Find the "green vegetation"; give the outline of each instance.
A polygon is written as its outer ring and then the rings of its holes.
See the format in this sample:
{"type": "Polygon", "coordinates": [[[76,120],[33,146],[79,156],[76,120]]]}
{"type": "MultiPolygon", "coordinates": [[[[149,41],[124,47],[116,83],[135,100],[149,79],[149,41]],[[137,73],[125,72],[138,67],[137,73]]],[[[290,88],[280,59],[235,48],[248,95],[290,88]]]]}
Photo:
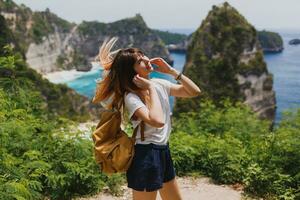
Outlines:
{"type": "Polygon", "coordinates": [[[37,13],[33,13],[32,19],[33,21],[33,25],[31,31],[31,35],[33,39],[36,43],[38,43],[42,42],[43,36],[48,36],[46,35],[50,34],[54,32],[54,27],[50,26],[52,25],[46,21],[44,17],[41,13],[35,12],[37,13]]]}
{"type": "Polygon", "coordinates": [[[85,60],[85,56],[80,50],[74,49],[74,52],[72,52],[72,62],[66,66],[70,69],[73,68],[74,68],[74,66],[88,65],[88,63],[86,59],[85,60]]]}
{"type": "Polygon", "coordinates": [[[134,34],[135,36],[135,40],[139,41],[141,40],[145,40],[145,38],[150,39],[146,37],[149,36],[154,32],[152,30],[148,28],[145,22],[140,14],[136,14],[134,17],[130,17],[116,21],[112,23],[110,23],[109,32],[115,35],[127,34],[125,35],[134,34]]]}
{"type": "Polygon", "coordinates": [[[15,4],[12,0],[7,0],[3,1],[0,1],[0,11],[12,13],[16,15],[16,19],[8,20],[8,26],[15,26],[14,30],[13,30],[15,37],[19,44],[22,48],[23,52],[26,52],[28,46],[31,42],[40,43],[43,37],[47,37],[49,34],[53,33],[56,29],[64,33],[70,31],[75,24],[69,22],[65,20],[50,12],[48,8],[44,11],[38,12],[34,12],[28,7],[23,4],[19,5],[15,4]],[[30,24],[33,26],[28,26],[30,24]]]}
{"type": "Polygon", "coordinates": [[[61,69],[65,69],[65,64],[68,60],[68,59],[65,54],[62,54],[58,56],[56,60],[56,66],[57,66],[61,69]]]}
{"type": "Polygon", "coordinates": [[[0,9],[4,11],[10,11],[16,6],[18,5],[13,2],[15,1],[9,0],[3,0],[1,1],[0,2],[0,9]]]}
{"type": "Polygon", "coordinates": [[[4,1],[0,1],[0,11],[6,13],[6,12],[16,16],[16,18],[13,17],[5,20],[8,26],[10,27],[14,27],[13,31],[15,40],[18,45],[20,46],[21,51],[24,55],[28,46],[28,39],[23,35],[27,35],[28,32],[26,27],[26,23],[30,18],[32,11],[27,7],[23,4],[19,6],[16,4],[11,0],[6,0],[4,1]]]}
{"type": "Polygon", "coordinates": [[[141,15],[137,14],[136,16],[127,18],[113,22],[108,24],[95,21],[89,21],[91,22],[83,21],[80,25],[79,23],[78,29],[79,33],[84,36],[95,37],[99,36],[99,34],[107,35],[118,35],[127,34],[125,35],[131,34],[135,34],[141,35],[150,33],[150,30],[146,25],[141,15]]]}
{"type": "Polygon", "coordinates": [[[228,99],[223,102],[223,108],[218,108],[210,101],[203,101],[200,106],[201,112],[195,112],[181,113],[179,117],[174,120],[173,129],[170,140],[171,150],[177,173],[181,175],[193,174],[193,173],[206,175],[212,177],[216,183],[232,184],[239,183],[243,185],[246,193],[268,199],[300,199],[300,109],[296,112],[285,112],[284,118],[278,127],[272,132],[269,131],[269,122],[259,120],[249,107],[239,102],[232,104],[228,99]]]}
{"type": "Polygon", "coordinates": [[[262,30],[264,31],[258,31],[258,38],[261,45],[265,51],[272,51],[273,48],[273,51],[279,51],[283,49],[283,41],[280,35],[278,33],[262,30]]]}
{"type": "Polygon", "coordinates": [[[56,65],[60,68],[66,70],[74,69],[74,67],[80,68],[78,67],[83,66],[87,66],[88,64],[87,60],[86,60],[85,56],[80,50],[76,49],[74,49],[70,56],[70,60],[69,57],[67,55],[63,54],[59,55],[56,60],[56,65]]]}
{"type": "Polygon", "coordinates": [[[240,67],[241,67],[239,71],[240,74],[246,74],[250,72],[259,76],[261,74],[266,71],[267,65],[265,61],[264,62],[264,57],[262,53],[262,52],[259,51],[255,53],[255,59],[251,59],[247,64],[243,63],[240,63],[240,67]],[[255,70],[253,70],[253,67],[256,66],[255,70]]]}
{"type": "Polygon", "coordinates": [[[1,14],[0,16],[0,36],[1,34],[0,41],[0,54],[1,56],[4,52],[4,46],[9,43],[12,42],[12,35],[10,29],[6,26],[6,22],[3,16],[1,14]]]}
{"type": "Polygon", "coordinates": [[[47,11],[40,12],[36,12],[32,13],[32,18],[33,24],[30,30],[30,37],[35,41],[33,42],[38,43],[42,42],[43,36],[47,36],[55,31],[55,28],[59,29],[62,32],[69,32],[73,25],[74,24],[72,24],[65,20],[60,18],[54,14],[49,11],[49,9],[45,10],[47,11]]]}
{"type": "Polygon", "coordinates": [[[163,41],[164,43],[168,45],[171,44],[177,44],[185,40],[188,36],[184,34],[174,33],[168,31],[154,30],[153,30],[163,41]]]}
{"type": "Polygon", "coordinates": [[[107,24],[95,21],[86,22],[88,21],[83,21],[82,23],[78,25],[78,31],[81,35],[86,36],[99,36],[99,34],[105,32],[106,26],[106,25],[107,24]]]}
{"type": "Polygon", "coordinates": [[[5,88],[7,83],[10,89],[12,89],[9,84],[13,84],[13,88],[17,88],[22,85],[26,85],[30,88],[31,92],[38,93],[42,96],[45,108],[51,117],[52,118],[56,118],[57,115],[61,115],[67,118],[77,121],[85,121],[90,118],[90,114],[87,106],[82,105],[88,100],[87,98],[77,94],[75,91],[69,88],[64,84],[54,84],[50,83],[47,79],[43,79],[41,75],[34,70],[28,67],[19,54],[12,54],[11,50],[7,47],[4,55],[1,57],[0,68],[1,88],[5,88]]]}
{"type": "MultiPolygon", "coordinates": [[[[0,54],[1,56],[4,52],[4,46],[8,44],[11,44],[16,48],[12,49],[16,52],[22,52],[21,48],[20,48],[19,44],[9,28],[7,27],[7,23],[5,19],[1,14],[0,16],[0,50],[0,54]]],[[[24,55],[21,56],[25,57],[24,55]]]]}
{"type": "MultiPolygon", "coordinates": [[[[56,115],[52,116],[53,110],[48,110],[49,99],[47,102],[41,91],[34,89],[34,81],[40,81],[35,73],[31,73],[25,70],[25,62],[17,55],[12,54],[11,49],[7,46],[5,49],[5,54],[0,57],[0,149],[0,199],[12,200],[15,199],[43,199],[44,195],[54,199],[69,199],[74,196],[91,194],[96,193],[106,186],[110,188],[111,192],[117,194],[120,192],[119,187],[124,181],[123,175],[116,175],[109,177],[101,173],[94,160],[93,153],[93,146],[91,141],[83,137],[81,133],[70,128],[70,125],[76,125],[77,123],[70,120],[71,116],[56,115]]],[[[47,86],[53,101],[56,94],[64,96],[56,92],[63,88],[66,93],[68,88],[59,86],[53,88],[49,83],[47,86]]],[[[56,104],[52,106],[59,110],[65,99],[63,96],[61,100],[56,99],[56,104]]],[[[39,82],[39,87],[43,88],[43,82],[39,82]]],[[[80,114],[72,113],[73,117],[80,114]]]]}

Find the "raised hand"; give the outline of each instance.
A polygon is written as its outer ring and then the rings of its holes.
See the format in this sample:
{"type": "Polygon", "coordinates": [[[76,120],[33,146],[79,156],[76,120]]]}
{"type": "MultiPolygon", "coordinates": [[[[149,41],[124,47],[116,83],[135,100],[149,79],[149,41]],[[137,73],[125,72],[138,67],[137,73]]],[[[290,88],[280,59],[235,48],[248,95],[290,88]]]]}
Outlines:
{"type": "Polygon", "coordinates": [[[139,88],[146,89],[150,89],[148,88],[152,85],[151,81],[148,81],[150,80],[144,78],[140,76],[138,75],[140,74],[136,74],[133,79],[134,84],[136,84],[139,88]]]}
{"type": "Polygon", "coordinates": [[[150,63],[153,64],[157,65],[158,67],[159,68],[154,68],[154,70],[162,73],[170,73],[172,70],[173,69],[163,58],[159,57],[155,57],[155,58],[150,59],[150,63]]]}

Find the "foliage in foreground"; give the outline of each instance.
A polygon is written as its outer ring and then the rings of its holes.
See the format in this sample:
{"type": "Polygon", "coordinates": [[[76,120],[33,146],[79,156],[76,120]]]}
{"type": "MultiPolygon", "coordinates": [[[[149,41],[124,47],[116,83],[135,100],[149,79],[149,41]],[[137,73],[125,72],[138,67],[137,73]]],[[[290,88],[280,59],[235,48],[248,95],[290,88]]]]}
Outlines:
{"type": "Polygon", "coordinates": [[[201,111],[198,113],[192,112],[186,113],[182,113],[179,118],[174,119],[174,127],[170,142],[173,159],[178,173],[182,175],[194,172],[199,172],[213,178],[216,182],[229,184],[238,183],[243,184],[246,192],[269,199],[300,199],[299,189],[300,183],[300,109],[296,112],[285,112],[282,122],[271,132],[267,121],[261,121],[257,117],[247,106],[239,103],[233,105],[228,101],[224,101],[224,108],[216,108],[212,102],[207,101],[201,104],[201,111]]]}
{"type": "Polygon", "coordinates": [[[44,195],[54,199],[70,199],[75,196],[97,193],[106,186],[114,193],[118,193],[119,184],[122,184],[124,179],[119,175],[109,177],[101,173],[94,160],[92,143],[88,138],[82,137],[81,133],[70,128],[75,122],[58,115],[55,118],[49,114],[45,99],[41,91],[32,89],[32,82],[30,78],[24,75],[15,76],[15,73],[22,73],[21,68],[18,72],[14,71],[25,65],[21,59],[12,55],[0,57],[0,69],[11,69],[6,72],[13,72],[11,76],[0,76],[0,167],[0,199],[10,200],[13,199],[43,199],[44,195]]]}

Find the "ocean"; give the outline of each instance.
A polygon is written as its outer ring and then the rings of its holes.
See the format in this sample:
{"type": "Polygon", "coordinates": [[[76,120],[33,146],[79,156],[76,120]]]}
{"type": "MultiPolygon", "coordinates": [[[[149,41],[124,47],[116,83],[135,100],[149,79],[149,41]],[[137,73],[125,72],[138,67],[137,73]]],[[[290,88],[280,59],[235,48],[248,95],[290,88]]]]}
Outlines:
{"type": "MultiPolygon", "coordinates": [[[[67,81],[61,83],[66,83],[69,87],[74,89],[75,90],[79,93],[86,96],[91,99],[94,95],[96,87],[96,80],[101,78],[102,70],[101,68],[94,67],[94,70],[90,71],[91,72],[84,73],[79,77],[73,80],[67,81]]],[[[172,58],[174,59],[174,63],[173,67],[179,71],[181,71],[184,65],[185,61],[185,54],[177,53],[171,53],[172,58]]],[[[176,83],[176,82],[172,76],[170,75],[154,71],[150,73],[149,77],[152,78],[156,77],[157,78],[161,78],[166,79],[172,82],[172,83],[176,83]]],[[[170,95],[170,107],[171,111],[173,110],[174,102],[174,97],[170,95]]]]}
{"type": "Polygon", "coordinates": [[[275,125],[282,119],[282,112],[286,110],[291,111],[295,111],[296,108],[300,108],[300,45],[289,45],[288,43],[291,39],[300,38],[300,29],[298,32],[286,30],[271,30],[279,33],[283,39],[284,45],[284,49],[281,53],[273,54],[265,54],[264,58],[267,64],[269,72],[273,74],[273,88],[275,91],[277,108],[275,118],[275,125]]]}
{"type": "MultiPolygon", "coordinates": [[[[295,38],[300,38],[300,30],[297,34],[297,32],[282,30],[273,30],[279,33],[282,37],[284,42],[284,48],[283,52],[274,54],[265,54],[264,57],[268,67],[269,72],[273,74],[274,82],[273,86],[275,91],[276,97],[276,102],[277,106],[275,120],[275,124],[278,124],[282,117],[282,112],[285,110],[293,111],[296,108],[300,108],[300,45],[289,45],[288,41],[295,38]]],[[[100,68],[94,67],[92,71],[84,73],[75,79],[71,80],[65,82],[68,86],[74,89],[79,93],[88,97],[91,99],[94,95],[94,93],[96,86],[96,80],[100,78],[102,72],[100,68]]],[[[185,62],[185,54],[179,53],[170,53],[174,60],[174,68],[181,72],[185,62]]],[[[154,77],[163,78],[169,80],[174,83],[177,83],[172,76],[165,74],[157,72],[153,72],[150,74],[150,78],[154,77]]],[[[173,109],[174,101],[174,97],[170,96],[170,102],[171,112],[173,109]]]]}

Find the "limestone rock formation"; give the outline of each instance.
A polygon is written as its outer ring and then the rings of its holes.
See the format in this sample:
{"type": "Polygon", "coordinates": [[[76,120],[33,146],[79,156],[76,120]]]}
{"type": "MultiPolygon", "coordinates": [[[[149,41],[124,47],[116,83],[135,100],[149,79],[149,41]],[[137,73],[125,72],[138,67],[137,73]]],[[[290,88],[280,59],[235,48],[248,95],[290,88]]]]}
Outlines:
{"type": "Polygon", "coordinates": [[[276,106],[275,93],[273,89],[273,81],[272,74],[269,73],[265,62],[263,58],[263,52],[259,44],[257,37],[257,32],[237,10],[226,2],[213,7],[206,18],[201,25],[192,35],[192,40],[188,47],[186,58],[186,63],[183,69],[183,73],[189,77],[199,86],[203,93],[199,97],[186,99],[182,98],[176,99],[173,113],[175,117],[180,112],[184,112],[192,110],[198,110],[201,99],[205,97],[211,99],[217,104],[225,98],[229,98],[232,102],[241,101],[250,106],[261,118],[274,120],[276,106]]]}

